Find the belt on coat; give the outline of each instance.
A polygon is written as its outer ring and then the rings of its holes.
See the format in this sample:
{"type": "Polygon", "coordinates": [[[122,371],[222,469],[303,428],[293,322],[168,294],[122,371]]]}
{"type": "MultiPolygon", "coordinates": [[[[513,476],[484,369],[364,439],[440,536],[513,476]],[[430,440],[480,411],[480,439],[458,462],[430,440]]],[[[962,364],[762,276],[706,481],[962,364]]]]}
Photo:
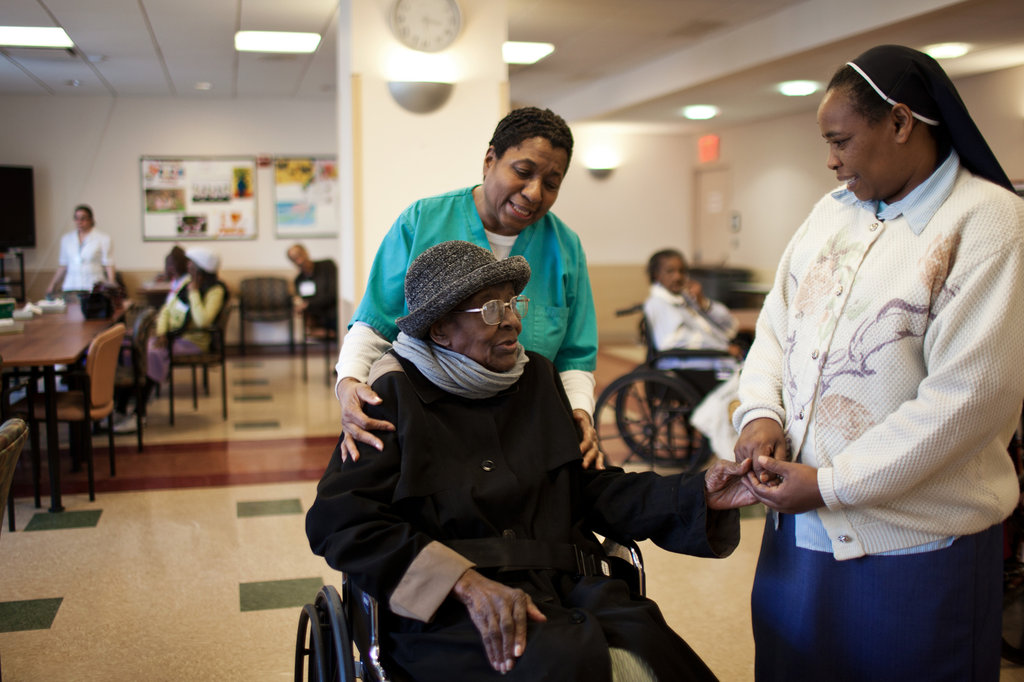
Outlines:
{"type": "Polygon", "coordinates": [[[611,577],[615,571],[608,557],[577,545],[566,543],[556,543],[527,539],[515,539],[497,537],[443,541],[446,545],[475,564],[479,568],[489,568],[501,571],[518,570],[558,570],[576,576],[599,576],[611,577]]]}

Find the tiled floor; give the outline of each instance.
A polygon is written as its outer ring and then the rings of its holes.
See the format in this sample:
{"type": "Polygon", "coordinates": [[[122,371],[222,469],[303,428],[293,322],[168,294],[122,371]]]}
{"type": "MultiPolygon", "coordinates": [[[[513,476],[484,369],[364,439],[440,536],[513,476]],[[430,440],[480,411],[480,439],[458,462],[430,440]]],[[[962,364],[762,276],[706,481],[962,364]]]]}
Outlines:
{"type": "MultiPolygon", "coordinates": [[[[299,605],[311,601],[320,584],[337,581],[337,575],[309,551],[304,532],[304,511],[315,497],[315,484],[333,449],[337,430],[337,407],[330,389],[317,374],[304,385],[298,359],[278,357],[229,361],[229,420],[220,419],[218,377],[212,377],[212,397],[201,398],[199,411],[193,412],[186,372],[180,377],[176,427],[167,425],[166,396],[154,404],[147,423],[145,452],[135,453],[134,436],[118,436],[118,477],[110,478],[106,466],[105,438],[97,438],[98,500],[88,502],[82,473],[72,473],[65,463],[65,513],[53,514],[33,508],[26,456],[19,467],[15,534],[4,531],[0,541],[0,656],[4,681],[167,680],[291,680],[299,605]]],[[[667,619],[725,682],[752,680],[752,652],[748,600],[763,520],[755,511],[742,521],[743,541],[731,558],[715,561],[671,555],[644,542],[649,594],[661,605],[667,619]]],[[[634,349],[603,354],[597,378],[601,385],[632,367],[634,349]]],[[[1024,680],[1022,669],[1004,664],[1002,681],[1024,680]]]]}

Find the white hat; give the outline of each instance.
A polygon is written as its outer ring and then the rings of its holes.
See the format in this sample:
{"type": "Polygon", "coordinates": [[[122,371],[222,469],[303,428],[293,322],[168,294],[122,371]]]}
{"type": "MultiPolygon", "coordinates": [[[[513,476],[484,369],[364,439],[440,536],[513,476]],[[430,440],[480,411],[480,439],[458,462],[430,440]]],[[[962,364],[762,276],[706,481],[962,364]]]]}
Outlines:
{"type": "Polygon", "coordinates": [[[218,272],[220,261],[219,256],[207,248],[201,247],[191,247],[186,249],[185,253],[186,257],[197,265],[201,269],[209,273],[214,274],[218,272]]]}

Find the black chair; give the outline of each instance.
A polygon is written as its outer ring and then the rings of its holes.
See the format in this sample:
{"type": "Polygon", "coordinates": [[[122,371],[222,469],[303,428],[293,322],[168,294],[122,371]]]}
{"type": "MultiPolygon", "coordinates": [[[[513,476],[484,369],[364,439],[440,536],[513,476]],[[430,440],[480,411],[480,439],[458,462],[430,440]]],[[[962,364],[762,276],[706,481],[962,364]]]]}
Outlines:
{"type": "Polygon", "coordinates": [[[245,330],[247,322],[272,322],[287,321],[288,327],[289,351],[294,355],[295,348],[294,337],[294,307],[288,281],[280,277],[254,277],[243,279],[240,284],[239,297],[239,336],[240,354],[244,356],[246,352],[245,330]]]}
{"type": "Polygon", "coordinates": [[[148,306],[140,308],[131,307],[125,316],[125,324],[131,330],[123,342],[123,351],[127,358],[123,357],[117,368],[115,378],[115,394],[119,397],[128,391],[135,399],[136,435],[138,453],[143,451],[143,420],[146,415],[146,399],[145,390],[147,374],[147,352],[148,342],[153,333],[158,312],[155,307],[148,306]]]}
{"type": "Polygon", "coordinates": [[[196,370],[201,367],[203,371],[203,383],[205,395],[209,395],[208,368],[219,367],[221,376],[222,418],[227,421],[226,339],[226,331],[230,313],[229,298],[226,294],[222,306],[212,326],[193,329],[189,331],[204,331],[210,335],[210,345],[207,352],[182,354],[174,352],[173,346],[174,334],[167,334],[167,345],[169,356],[170,370],[168,374],[169,412],[170,425],[175,424],[174,400],[174,369],[178,367],[190,367],[192,375],[193,410],[198,410],[197,376],[196,370]]]}
{"type": "Polygon", "coordinates": [[[684,359],[722,359],[732,357],[727,351],[676,349],[661,351],[655,349],[641,305],[615,312],[619,316],[641,313],[639,328],[641,339],[646,349],[646,360],[629,372],[610,383],[599,395],[595,405],[594,422],[602,452],[620,464],[637,457],[649,462],[652,469],[659,463],[691,472],[699,470],[711,456],[712,450],[706,437],[689,423],[692,412],[714,386],[714,380],[709,381],[708,376],[714,370],[668,369],[663,367],[666,361],[684,359]]]}
{"type": "MultiPolygon", "coordinates": [[[[319,590],[313,603],[304,605],[300,613],[296,642],[294,682],[350,682],[357,679],[367,682],[406,682],[389,676],[383,667],[386,656],[382,650],[379,632],[380,607],[374,598],[364,592],[352,581],[343,575],[341,595],[334,586],[326,585],[319,590]]],[[[612,574],[627,581],[633,595],[646,596],[646,585],[643,557],[640,548],[631,540],[621,544],[607,537],[602,544],[606,554],[612,561],[619,560],[612,574]],[[626,570],[616,570],[626,566],[626,570]]]]}
{"type": "Polygon", "coordinates": [[[337,330],[314,325],[308,313],[303,311],[303,336],[302,351],[303,381],[308,382],[308,371],[307,367],[308,347],[311,343],[315,344],[319,343],[323,349],[325,365],[325,381],[330,387],[334,363],[334,356],[332,352],[338,340],[337,330]]]}

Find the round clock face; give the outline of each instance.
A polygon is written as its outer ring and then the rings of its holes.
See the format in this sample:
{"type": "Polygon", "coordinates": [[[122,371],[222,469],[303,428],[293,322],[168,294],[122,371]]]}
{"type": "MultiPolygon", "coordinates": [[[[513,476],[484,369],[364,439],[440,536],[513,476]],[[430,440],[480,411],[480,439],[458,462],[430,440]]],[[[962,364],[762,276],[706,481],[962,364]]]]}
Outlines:
{"type": "Polygon", "coordinates": [[[456,0],[395,0],[390,17],[390,26],[395,37],[407,46],[418,51],[437,52],[447,48],[457,37],[461,27],[461,13],[456,0]]]}

